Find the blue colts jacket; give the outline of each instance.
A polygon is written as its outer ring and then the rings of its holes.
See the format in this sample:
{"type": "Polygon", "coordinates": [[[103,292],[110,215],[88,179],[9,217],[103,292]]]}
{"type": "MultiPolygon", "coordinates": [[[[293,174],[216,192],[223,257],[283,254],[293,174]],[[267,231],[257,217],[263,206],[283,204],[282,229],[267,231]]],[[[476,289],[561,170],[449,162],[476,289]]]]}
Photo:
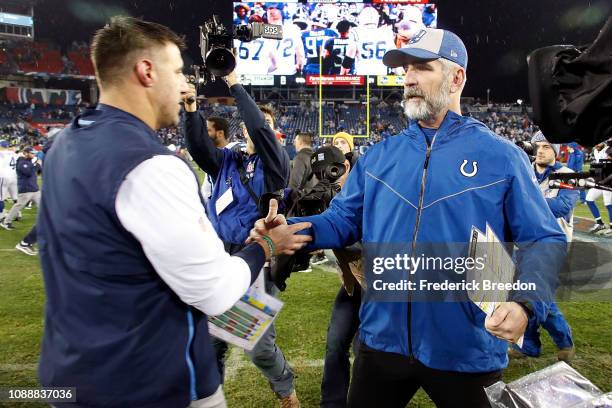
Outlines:
{"type": "MultiPolygon", "coordinates": [[[[519,248],[517,256],[519,279],[536,283],[540,294],[551,300],[557,281],[556,275],[565,255],[565,236],[545,203],[525,154],[510,142],[495,135],[481,122],[449,112],[429,147],[421,129],[415,121],[399,135],[389,138],[374,146],[357,162],[340,194],[333,200],[328,210],[317,216],[290,219],[290,223],[309,220],[313,242],[307,249],[344,247],[361,239],[364,245],[386,243],[410,245],[429,243],[467,243],[473,226],[484,232],[487,223],[502,241],[515,243],[519,248]],[[533,243],[563,244],[551,246],[551,252],[544,255],[533,243]]],[[[507,365],[507,342],[497,339],[484,329],[485,314],[471,302],[409,302],[363,301],[360,311],[360,339],[371,348],[414,357],[427,366],[436,369],[467,372],[483,372],[501,369],[507,365]]],[[[534,300],[532,322],[542,321],[546,316],[548,302],[534,300]]]]}

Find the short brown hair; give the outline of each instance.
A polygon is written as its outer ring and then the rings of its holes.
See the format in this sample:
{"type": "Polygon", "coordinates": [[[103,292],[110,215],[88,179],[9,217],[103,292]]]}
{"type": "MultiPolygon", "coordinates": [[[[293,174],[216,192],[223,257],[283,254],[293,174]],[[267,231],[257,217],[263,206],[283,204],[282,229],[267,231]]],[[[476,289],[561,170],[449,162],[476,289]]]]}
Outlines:
{"type": "Polygon", "coordinates": [[[275,118],[275,111],[273,107],[271,105],[267,104],[259,104],[258,106],[262,113],[267,114],[269,114],[274,120],[275,118]]]}
{"type": "Polygon", "coordinates": [[[216,131],[223,131],[224,133],[224,137],[225,139],[229,139],[229,124],[227,120],[221,117],[213,116],[206,118],[206,120],[212,123],[215,130],[216,131]]]}
{"type": "Polygon", "coordinates": [[[311,147],[312,146],[313,136],[311,133],[300,133],[295,137],[299,139],[303,145],[309,146],[311,147]]]}
{"type": "Polygon", "coordinates": [[[91,57],[94,68],[101,83],[112,83],[115,77],[125,68],[129,54],[135,51],[144,50],[157,46],[163,46],[169,43],[175,44],[180,50],[185,50],[185,44],[183,39],[167,27],[157,23],[149,22],[136,18],[124,16],[116,16],[111,18],[111,22],[95,33],[91,45],[91,57]]]}

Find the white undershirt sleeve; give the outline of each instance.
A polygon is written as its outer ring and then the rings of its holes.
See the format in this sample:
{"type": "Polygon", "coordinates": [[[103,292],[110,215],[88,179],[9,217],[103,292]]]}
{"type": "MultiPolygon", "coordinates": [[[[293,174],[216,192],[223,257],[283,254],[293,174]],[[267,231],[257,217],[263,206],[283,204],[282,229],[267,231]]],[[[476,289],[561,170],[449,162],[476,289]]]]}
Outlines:
{"type": "Polygon", "coordinates": [[[121,224],[139,240],[147,257],[159,275],[178,296],[184,302],[197,308],[208,315],[217,315],[229,309],[246,291],[250,285],[251,275],[249,267],[243,259],[231,256],[225,252],[223,245],[207,217],[198,195],[198,185],[196,179],[185,163],[176,156],[160,155],[145,161],[132,170],[121,185],[116,198],[116,211],[121,224]]]}

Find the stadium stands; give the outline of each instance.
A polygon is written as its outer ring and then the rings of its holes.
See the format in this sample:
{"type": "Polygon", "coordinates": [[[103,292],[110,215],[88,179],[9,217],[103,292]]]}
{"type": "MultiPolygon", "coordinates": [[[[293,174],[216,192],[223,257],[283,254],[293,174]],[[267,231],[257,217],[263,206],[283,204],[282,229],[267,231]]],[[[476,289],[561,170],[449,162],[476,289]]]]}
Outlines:
{"type": "Polygon", "coordinates": [[[6,43],[0,51],[0,63],[3,68],[3,72],[33,72],[51,74],[66,74],[90,76],[94,76],[94,71],[89,56],[89,48],[85,45],[73,45],[69,51],[64,55],[57,45],[44,41],[30,42],[15,40],[6,43]]]}

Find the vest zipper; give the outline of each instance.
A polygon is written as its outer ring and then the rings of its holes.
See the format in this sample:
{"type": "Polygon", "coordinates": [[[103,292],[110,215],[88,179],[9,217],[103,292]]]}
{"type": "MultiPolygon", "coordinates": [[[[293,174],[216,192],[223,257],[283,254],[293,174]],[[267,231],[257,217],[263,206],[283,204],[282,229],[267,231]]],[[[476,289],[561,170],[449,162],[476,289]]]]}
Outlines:
{"type": "Polygon", "coordinates": [[[188,366],[190,377],[190,397],[192,401],[197,400],[196,383],[196,376],[194,366],[190,354],[190,349],[193,341],[194,335],[194,322],[191,307],[188,307],[187,315],[188,327],[188,340],[185,353],[187,366],[188,366]]]}

